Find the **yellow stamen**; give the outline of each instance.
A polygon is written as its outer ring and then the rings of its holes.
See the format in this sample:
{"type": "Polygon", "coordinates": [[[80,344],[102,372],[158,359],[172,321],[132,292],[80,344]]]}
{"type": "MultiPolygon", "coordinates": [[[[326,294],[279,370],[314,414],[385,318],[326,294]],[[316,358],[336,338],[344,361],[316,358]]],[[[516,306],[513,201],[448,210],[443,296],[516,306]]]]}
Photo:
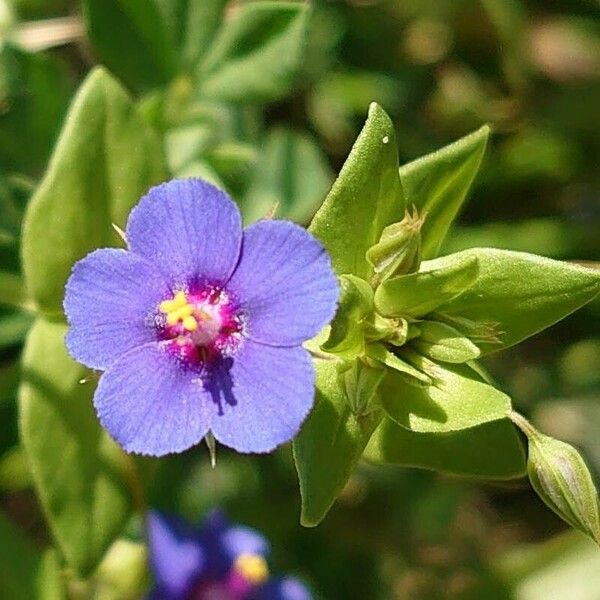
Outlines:
{"type": "Polygon", "coordinates": [[[183,291],[178,291],[172,299],[166,300],[160,303],[159,310],[166,315],[166,321],[168,325],[173,326],[177,324],[181,321],[184,328],[188,331],[194,331],[198,328],[198,324],[194,315],[196,309],[193,305],[188,303],[186,295],[183,291]]]}
{"type": "Polygon", "coordinates": [[[240,555],[239,555],[235,561],[234,568],[238,572],[247,580],[251,583],[257,585],[266,581],[269,576],[269,571],[268,566],[265,560],[262,556],[255,554],[245,553],[240,555]]]}
{"type": "Polygon", "coordinates": [[[191,332],[197,330],[198,326],[198,324],[196,320],[193,316],[186,316],[182,321],[183,326],[186,330],[191,332]]]}

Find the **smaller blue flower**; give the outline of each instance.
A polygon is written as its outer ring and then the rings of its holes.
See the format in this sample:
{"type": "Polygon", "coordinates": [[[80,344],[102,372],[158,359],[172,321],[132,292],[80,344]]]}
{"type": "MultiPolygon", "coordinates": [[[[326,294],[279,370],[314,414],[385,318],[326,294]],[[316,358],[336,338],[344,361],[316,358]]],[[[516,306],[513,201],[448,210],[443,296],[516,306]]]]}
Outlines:
{"type": "Polygon", "coordinates": [[[178,518],[153,510],[148,515],[147,526],[151,566],[156,584],[148,600],[312,600],[312,595],[300,581],[291,577],[271,577],[267,561],[270,550],[268,542],[255,530],[239,525],[231,525],[220,511],[215,511],[208,516],[201,528],[196,528],[178,518]]]}
{"type": "Polygon", "coordinates": [[[93,401],[101,423],[126,451],[157,456],[182,451],[201,441],[209,430],[219,442],[241,452],[267,452],[294,437],[312,406],[314,397],[314,369],[302,343],[317,334],[334,315],[339,288],[324,247],[303,228],[286,221],[262,220],[243,230],[238,207],[224,192],[201,180],[174,180],[151,189],[132,210],[126,228],[127,250],[105,248],[95,251],[76,263],[66,287],[64,307],[70,328],[65,341],[71,356],[89,367],[103,371],[93,401]]]}

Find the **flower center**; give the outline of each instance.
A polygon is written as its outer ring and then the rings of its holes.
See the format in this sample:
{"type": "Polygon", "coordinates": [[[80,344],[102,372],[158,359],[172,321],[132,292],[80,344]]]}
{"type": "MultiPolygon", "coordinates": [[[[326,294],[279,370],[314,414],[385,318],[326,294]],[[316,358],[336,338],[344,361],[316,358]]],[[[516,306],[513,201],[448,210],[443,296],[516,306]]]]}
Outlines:
{"type": "Polygon", "coordinates": [[[261,555],[248,553],[243,553],[237,557],[233,566],[233,569],[242,576],[245,580],[254,585],[258,585],[263,583],[269,578],[269,571],[268,566],[265,560],[261,555]]]}
{"type": "Polygon", "coordinates": [[[214,286],[208,286],[198,290],[187,291],[179,290],[172,297],[161,302],[158,309],[157,321],[160,339],[169,342],[168,349],[186,363],[197,366],[203,366],[220,356],[230,353],[238,344],[243,325],[242,320],[225,291],[214,286]]]}

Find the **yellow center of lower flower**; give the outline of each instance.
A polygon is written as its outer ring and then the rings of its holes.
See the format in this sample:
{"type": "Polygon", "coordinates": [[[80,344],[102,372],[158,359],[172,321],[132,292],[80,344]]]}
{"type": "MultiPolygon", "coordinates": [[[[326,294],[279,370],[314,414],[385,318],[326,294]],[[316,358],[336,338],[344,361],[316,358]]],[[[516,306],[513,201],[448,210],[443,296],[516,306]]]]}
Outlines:
{"type": "Polygon", "coordinates": [[[197,310],[195,306],[189,303],[185,293],[179,290],[172,299],[166,300],[160,303],[159,310],[166,315],[166,320],[167,324],[172,326],[181,323],[185,330],[192,332],[198,330],[198,323],[196,319],[197,310]]]}
{"type": "Polygon", "coordinates": [[[234,564],[234,569],[244,577],[249,582],[255,585],[259,585],[267,580],[269,576],[269,571],[268,566],[264,558],[260,555],[248,553],[245,553],[238,556],[234,564]]]}

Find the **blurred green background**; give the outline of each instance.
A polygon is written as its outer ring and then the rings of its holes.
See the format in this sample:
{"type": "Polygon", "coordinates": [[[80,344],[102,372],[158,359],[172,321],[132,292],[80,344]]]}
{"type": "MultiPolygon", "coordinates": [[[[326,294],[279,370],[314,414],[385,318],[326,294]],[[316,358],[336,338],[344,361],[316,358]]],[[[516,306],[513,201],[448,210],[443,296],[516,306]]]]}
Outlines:
{"type": "MultiPolygon", "coordinates": [[[[562,259],[600,260],[600,3],[596,0],[315,0],[294,79],[254,97],[198,94],[184,68],[164,75],[152,65],[168,61],[160,41],[128,32],[125,19],[103,24],[115,35],[109,42],[82,17],[82,4],[67,0],[0,0],[0,287],[19,285],[19,236],[23,211],[44,170],[74,91],[93,65],[103,62],[131,92],[144,116],[159,131],[172,176],[203,176],[230,190],[251,222],[278,206],[276,214],[306,224],[324,197],[362,125],[369,102],[378,101],[396,122],[401,164],[454,140],[488,121],[495,132],[468,205],[445,250],[452,251],[477,245],[528,251],[562,259]],[[119,47],[125,39],[139,44],[131,54],[119,47]]],[[[600,552],[547,511],[525,482],[507,485],[475,485],[426,472],[362,465],[322,525],[313,530],[298,525],[299,498],[290,447],[264,457],[239,456],[219,448],[217,468],[212,470],[203,445],[180,456],[147,463],[161,482],[150,490],[150,504],[177,512],[196,522],[215,504],[226,508],[233,519],[259,528],[273,541],[275,569],[294,572],[309,582],[319,599],[439,599],[600,600],[600,552]]],[[[565,321],[515,348],[485,360],[497,383],[542,430],[581,448],[597,476],[600,470],[600,304],[598,300],[565,321]]],[[[21,346],[31,321],[29,314],[0,306],[0,505],[7,528],[19,528],[33,545],[44,548],[50,540],[18,440],[16,397],[21,346]]],[[[128,538],[111,551],[98,577],[94,594],[102,598],[136,598],[143,564],[139,523],[131,522],[128,538]]],[[[219,3],[225,5],[220,20],[231,18],[240,2],[219,3]]],[[[165,14],[177,18],[166,0],[161,0],[165,14]]],[[[0,578],[15,576],[0,565],[0,578]]],[[[216,30],[221,23],[198,22],[216,30]]],[[[72,582],[72,597],[83,592],[72,582]]]]}

